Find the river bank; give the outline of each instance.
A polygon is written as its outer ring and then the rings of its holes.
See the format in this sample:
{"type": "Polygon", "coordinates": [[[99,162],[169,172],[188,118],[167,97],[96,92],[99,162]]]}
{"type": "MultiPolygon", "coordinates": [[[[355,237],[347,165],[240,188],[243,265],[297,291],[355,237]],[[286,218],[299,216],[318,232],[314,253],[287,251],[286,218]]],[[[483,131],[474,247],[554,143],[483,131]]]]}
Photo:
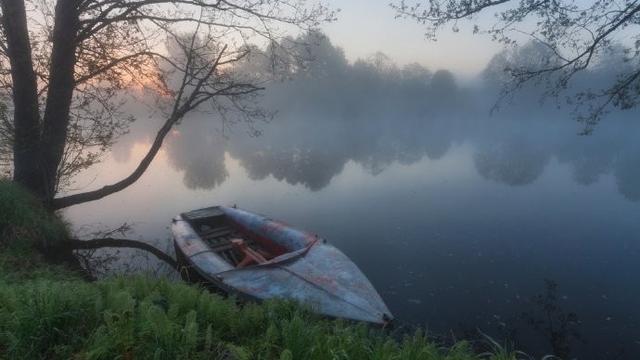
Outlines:
{"type": "Polygon", "coordinates": [[[4,180],[0,185],[0,329],[0,358],[15,359],[180,359],[329,359],[440,359],[461,360],[482,358],[495,359],[517,359],[517,354],[495,346],[493,353],[477,355],[468,342],[462,341],[445,348],[419,331],[400,340],[381,330],[340,321],[320,318],[291,303],[271,302],[260,304],[239,304],[234,299],[221,297],[198,287],[179,282],[142,276],[120,277],[97,281],[87,281],[81,274],[67,266],[46,261],[36,249],[50,247],[68,235],[64,222],[44,210],[28,194],[4,180]]]}

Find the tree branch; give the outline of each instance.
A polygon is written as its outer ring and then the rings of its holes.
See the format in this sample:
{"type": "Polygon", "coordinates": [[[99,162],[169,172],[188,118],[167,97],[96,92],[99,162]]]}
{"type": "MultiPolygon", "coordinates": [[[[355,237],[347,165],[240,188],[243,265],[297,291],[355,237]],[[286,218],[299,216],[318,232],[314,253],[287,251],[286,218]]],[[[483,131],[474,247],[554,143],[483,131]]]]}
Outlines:
{"type": "Polygon", "coordinates": [[[108,238],[102,238],[87,240],[82,240],[74,239],[66,240],[62,245],[74,250],[86,250],[104,248],[132,248],[146,251],[152,254],[162,261],[170,266],[179,272],[179,267],[177,261],[164,252],[149,244],[141,241],[126,239],[106,237],[108,238]]]}
{"type": "MultiPolygon", "coordinates": [[[[191,93],[183,103],[179,104],[181,98],[175,98],[173,110],[163,125],[158,132],[150,149],[133,172],[128,176],[122,180],[113,184],[105,186],[100,189],[53,199],[50,206],[54,209],[59,209],[86,202],[97,200],[126,188],[136,182],[143,174],[150,165],[160,149],[165,138],[173,126],[189,112],[205,101],[222,94],[230,89],[228,86],[217,92],[211,93],[206,93],[203,89],[220,64],[223,54],[228,46],[224,46],[207,72],[202,78],[197,79],[197,82],[191,93]],[[205,95],[204,99],[199,96],[205,95]]],[[[183,76],[183,84],[189,82],[184,80],[190,78],[190,70],[187,68],[183,76]]],[[[256,91],[258,87],[254,87],[246,90],[256,91]]]]}
{"type": "Polygon", "coordinates": [[[155,57],[161,58],[171,64],[175,68],[180,70],[180,67],[171,60],[165,56],[159,53],[151,51],[144,51],[132,54],[131,54],[118,58],[114,59],[109,63],[100,68],[96,69],[89,73],[81,76],[76,79],[75,82],[76,85],[83,83],[113,68],[129,60],[144,56],[155,57]]]}
{"type": "Polygon", "coordinates": [[[161,147],[164,139],[172,127],[184,114],[177,116],[177,114],[172,114],[166,121],[162,127],[158,132],[154,141],[150,149],[134,171],[128,176],[122,180],[111,185],[104,186],[100,189],[53,199],[51,205],[52,209],[59,209],[90,201],[97,200],[126,188],[139,179],[149,166],[161,147]]]}

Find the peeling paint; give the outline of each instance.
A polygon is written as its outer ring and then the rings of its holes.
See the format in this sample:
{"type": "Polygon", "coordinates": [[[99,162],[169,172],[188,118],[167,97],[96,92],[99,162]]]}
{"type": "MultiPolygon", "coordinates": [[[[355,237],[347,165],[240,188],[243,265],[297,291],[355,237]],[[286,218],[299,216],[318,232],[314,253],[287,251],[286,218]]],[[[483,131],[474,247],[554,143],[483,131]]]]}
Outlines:
{"type": "Polygon", "coordinates": [[[194,229],[179,216],[172,226],[176,247],[198,274],[217,286],[240,295],[260,300],[276,298],[284,298],[298,301],[309,306],[316,312],[329,316],[385,324],[393,318],[385,303],[366,277],[351,260],[335,247],[321,240],[316,236],[262,216],[238,209],[223,206],[193,211],[199,216],[205,217],[208,211],[222,212],[237,229],[261,244],[279,250],[276,257],[265,263],[241,268],[234,268],[213,251],[206,251],[208,245],[198,237],[194,229]]]}

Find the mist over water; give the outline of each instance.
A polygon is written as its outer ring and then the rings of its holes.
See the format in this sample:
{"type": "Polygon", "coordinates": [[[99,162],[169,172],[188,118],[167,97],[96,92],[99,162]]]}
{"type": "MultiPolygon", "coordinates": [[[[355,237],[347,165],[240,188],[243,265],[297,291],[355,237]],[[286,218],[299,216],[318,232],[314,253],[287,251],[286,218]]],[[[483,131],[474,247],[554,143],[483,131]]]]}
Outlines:
{"type": "MultiPolygon", "coordinates": [[[[500,76],[496,62],[517,59],[497,56],[474,87],[459,85],[453,73],[411,65],[400,69],[381,53],[352,64],[326,39],[310,50],[316,60],[284,80],[270,84],[260,101],[265,108],[278,111],[271,121],[246,124],[204,113],[190,115],[169,136],[160,155],[140,181],[128,189],[105,199],[67,209],[66,216],[77,226],[99,222],[106,227],[132,222],[137,235],[169,249],[169,220],[178,212],[218,204],[234,204],[322,235],[346,253],[370,279],[401,323],[422,324],[435,334],[455,334],[462,337],[479,329],[497,339],[514,338],[518,347],[534,355],[550,354],[553,341],[564,341],[577,358],[632,359],[640,350],[640,292],[636,278],[640,270],[640,156],[638,111],[613,112],[589,136],[579,136],[584,126],[576,122],[574,109],[554,101],[539,102],[543,89],[533,87],[524,89],[492,115],[488,112],[498,96],[500,76]],[[555,330],[566,328],[552,336],[545,323],[551,319],[555,330]],[[556,310],[545,314],[544,301],[556,310]]],[[[103,166],[78,178],[77,184],[93,188],[120,178],[137,164],[162,119],[143,118],[134,123],[130,133],[117,144],[103,166]]],[[[616,72],[605,65],[579,79],[582,85],[596,84],[616,72]]]]}

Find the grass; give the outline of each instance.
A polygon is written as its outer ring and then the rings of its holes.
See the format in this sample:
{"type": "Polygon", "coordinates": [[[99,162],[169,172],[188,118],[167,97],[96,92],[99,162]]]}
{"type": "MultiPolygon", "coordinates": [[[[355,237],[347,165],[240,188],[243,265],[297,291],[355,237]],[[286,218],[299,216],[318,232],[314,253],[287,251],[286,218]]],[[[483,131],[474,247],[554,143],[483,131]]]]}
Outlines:
{"type": "Polygon", "coordinates": [[[42,207],[37,200],[25,190],[7,180],[0,179],[0,245],[9,246],[20,246],[23,250],[31,247],[48,248],[65,239],[67,235],[67,228],[61,220],[42,207]]]}
{"type": "Polygon", "coordinates": [[[483,358],[495,360],[515,360],[518,354],[498,347],[492,353],[477,355],[464,340],[444,349],[419,331],[401,339],[393,338],[380,330],[341,321],[320,318],[292,303],[277,301],[260,304],[238,304],[234,299],[221,297],[198,287],[164,279],[155,279],[143,276],[114,278],[90,283],[62,266],[45,264],[35,250],[45,243],[59,241],[66,233],[64,224],[43,209],[23,191],[6,182],[0,182],[0,223],[1,227],[0,250],[0,359],[381,359],[467,360],[483,358]]]}
{"type": "Polygon", "coordinates": [[[0,279],[9,278],[16,280],[23,280],[37,278],[67,278],[74,275],[64,266],[51,264],[44,261],[42,254],[66,238],[68,234],[67,227],[65,223],[42,207],[38,201],[25,190],[7,180],[0,178],[0,279]]]}
{"type": "Polygon", "coordinates": [[[460,360],[476,358],[467,343],[461,342],[449,349],[441,349],[419,332],[400,341],[394,340],[377,330],[336,321],[320,319],[290,303],[283,302],[237,305],[233,299],[225,299],[193,286],[164,280],[141,277],[129,277],[96,282],[33,280],[20,284],[0,283],[0,350],[10,359],[268,359],[442,359],[460,360]]]}

